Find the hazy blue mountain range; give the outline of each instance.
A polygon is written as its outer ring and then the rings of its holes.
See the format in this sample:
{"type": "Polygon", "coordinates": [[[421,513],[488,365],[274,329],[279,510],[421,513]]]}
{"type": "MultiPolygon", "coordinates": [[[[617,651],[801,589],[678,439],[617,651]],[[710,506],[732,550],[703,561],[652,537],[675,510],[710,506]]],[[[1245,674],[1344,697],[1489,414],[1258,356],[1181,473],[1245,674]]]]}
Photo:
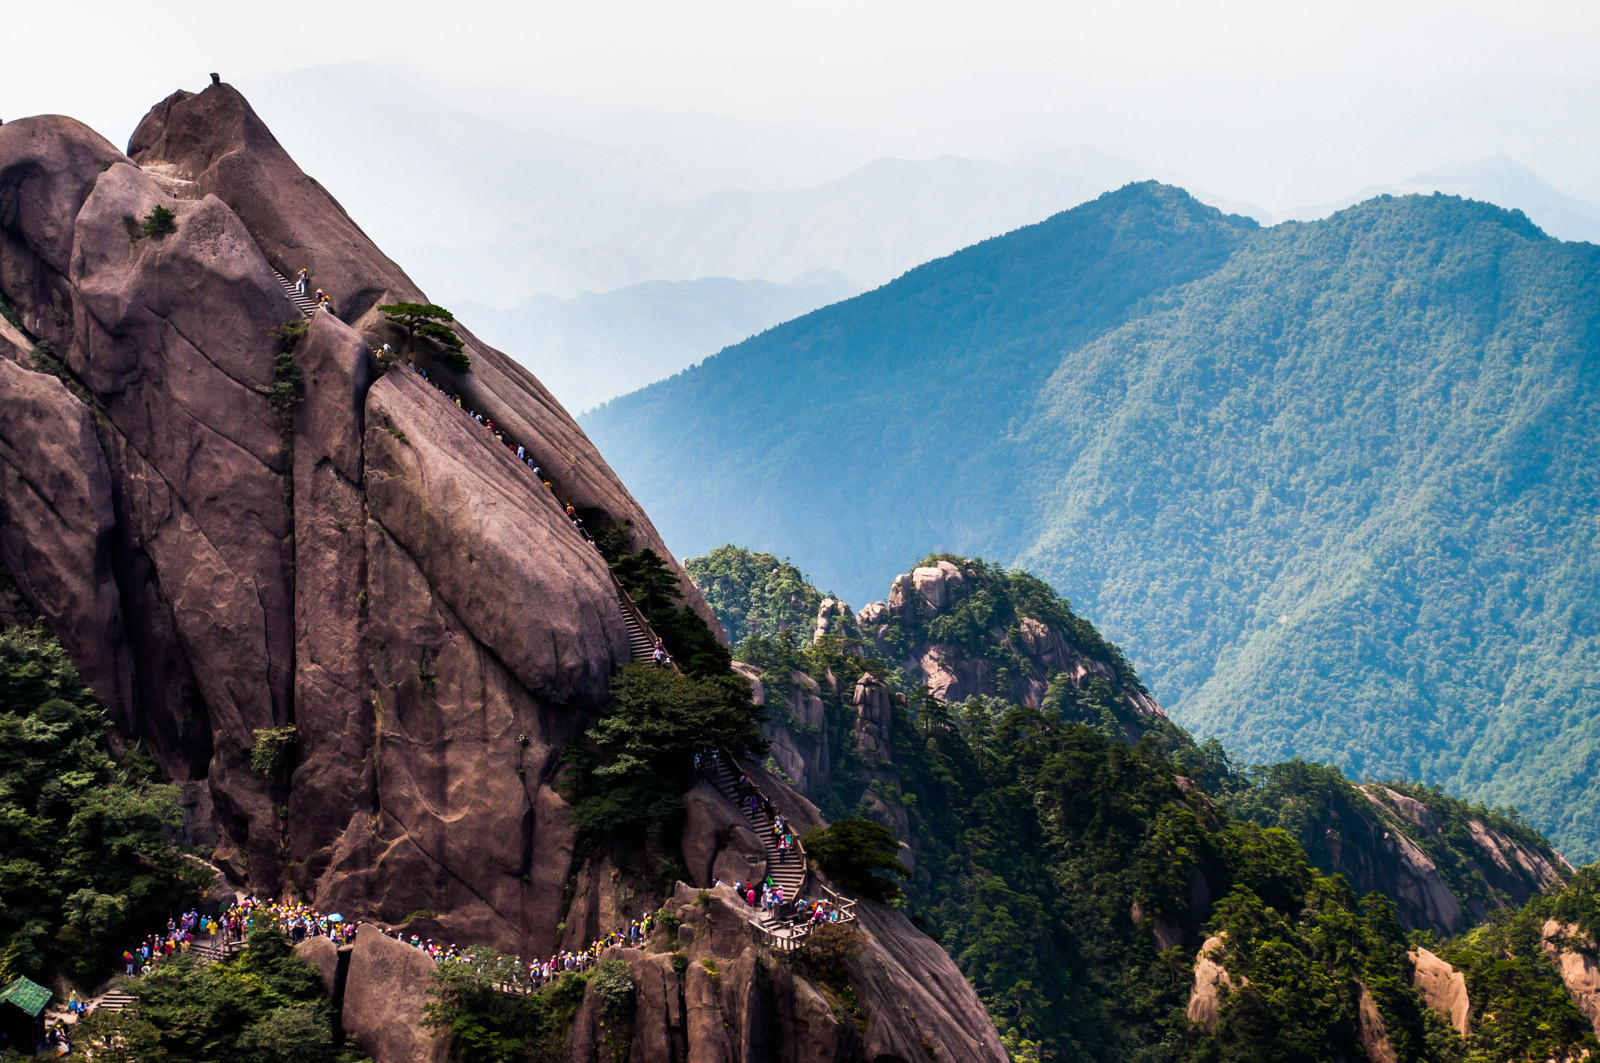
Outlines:
{"type": "Polygon", "coordinates": [[[1282,216],[1303,221],[1320,217],[1378,195],[1443,192],[1521,210],[1546,232],[1561,239],[1600,242],[1600,205],[1561,192],[1535,173],[1502,153],[1479,162],[1418,174],[1403,182],[1368,188],[1361,193],[1328,205],[1297,208],[1282,216]]]}
{"type": "Polygon", "coordinates": [[[587,416],[586,426],[678,552],[693,555],[730,539],[787,556],[858,606],[930,547],[1022,564],[1047,578],[1121,644],[1176,719],[1254,759],[1327,758],[1357,775],[1421,777],[1492,802],[1515,803],[1577,861],[1600,853],[1599,575],[1591,544],[1600,525],[1594,370],[1600,357],[1600,248],[1550,239],[1520,214],[1446,196],[1378,198],[1319,221],[1266,228],[1202,205],[1178,189],[1144,183],[923,266],[885,287],[788,323],[587,416]]]}
{"type": "Polygon", "coordinates": [[[609,115],[581,121],[543,122],[501,114],[507,101],[481,103],[471,110],[442,102],[395,73],[370,64],[350,63],[302,70],[250,83],[263,116],[297,157],[312,159],[323,181],[374,236],[400,248],[400,257],[441,301],[469,299],[509,309],[540,292],[565,298],[655,280],[688,280],[719,276],[787,282],[815,269],[838,270],[864,286],[880,284],[918,263],[1072,206],[1106,187],[1055,167],[1021,167],[974,159],[878,160],[844,137],[828,151],[828,137],[780,126],[767,129],[700,116],[609,115]],[[398,160],[392,151],[393,123],[403,123],[417,149],[398,160]],[[717,157],[714,145],[724,137],[742,141],[738,158],[717,157]],[[799,149],[828,160],[829,166],[799,164],[799,149]],[[767,157],[767,167],[742,161],[767,157]],[[305,121],[308,106],[322,117],[305,121]]]}
{"type": "Polygon", "coordinates": [[[859,294],[860,288],[838,273],[818,273],[787,284],[719,277],[690,281],[651,281],[603,293],[588,293],[565,300],[538,294],[511,311],[467,302],[454,307],[487,342],[519,350],[523,363],[535,370],[571,411],[581,411],[638,387],[638,382],[666,376],[703,358],[707,346],[722,347],[828,304],[859,294]]]}
{"type": "MultiPolygon", "coordinates": [[[[1292,205],[1319,190],[1353,188],[1424,157],[1432,173],[1376,188],[1381,191],[1445,190],[1522,209],[1549,233],[1567,239],[1595,237],[1600,209],[1503,156],[1464,166],[1443,164],[1478,149],[1508,151],[1550,166],[1544,126],[1508,140],[1499,119],[1447,146],[1409,126],[1376,136],[1390,156],[1354,153],[1304,129],[1281,147],[1295,159],[1283,184],[1270,194],[1248,175],[1262,170],[1236,151],[1210,152],[1233,159],[1229,166],[1200,166],[1181,123],[1160,137],[1162,166],[1136,160],[1155,146],[1091,124],[1079,130],[1118,148],[1120,158],[1086,145],[1031,139],[989,160],[933,154],[914,138],[702,114],[612,107],[493,81],[461,82],[426,74],[415,62],[392,56],[258,78],[247,84],[261,112],[295,155],[307,161],[369,233],[390,247],[435,297],[544,376],[573,410],[654,381],[782,319],[830,301],[808,284],[784,295],[757,285],[714,289],[739,294],[724,303],[702,282],[720,278],[788,285],[822,270],[856,289],[874,287],[931,258],[1042,218],[1129,181],[1153,178],[1198,189],[1198,199],[1263,222],[1324,215],[1365,195],[1309,207],[1292,205]],[[584,298],[658,283],[605,302],[584,298]],[[412,149],[397,155],[393,139],[401,129],[412,149]],[[605,384],[573,390],[566,381],[605,384]]],[[[1569,113],[1589,99],[1587,83],[1540,84],[1552,116],[1569,113]]],[[[1458,105],[1424,95],[1411,103],[1429,114],[1458,105]]],[[[1401,116],[1374,124],[1362,96],[1363,128],[1388,130],[1401,116]]],[[[1495,83],[1496,98],[1527,92],[1527,85],[1495,83]]],[[[1488,89],[1475,83],[1450,96],[1480,100],[1488,89]]]]}

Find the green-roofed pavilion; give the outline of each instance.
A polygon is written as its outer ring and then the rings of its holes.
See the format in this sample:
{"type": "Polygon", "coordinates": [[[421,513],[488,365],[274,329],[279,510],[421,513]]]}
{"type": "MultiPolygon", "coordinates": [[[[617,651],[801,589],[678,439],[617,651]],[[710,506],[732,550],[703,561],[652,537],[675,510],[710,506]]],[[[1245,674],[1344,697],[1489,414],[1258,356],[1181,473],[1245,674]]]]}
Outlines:
{"type": "Polygon", "coordinates": [[[30,1056],[44,1035],[42,1014],[52,995],[49,990],[24,977],[19,977],[0,990],[0,1048],[10,1048],[30,1056]]]}
{"type": "Polygon", "coordinates": [[[52,995],[49,990],[24,977],[19,977],[0,991],[0,1003],[10,1003],[21,1009],[31,1017],[36,1018],[41,1015],[52,995]]]}

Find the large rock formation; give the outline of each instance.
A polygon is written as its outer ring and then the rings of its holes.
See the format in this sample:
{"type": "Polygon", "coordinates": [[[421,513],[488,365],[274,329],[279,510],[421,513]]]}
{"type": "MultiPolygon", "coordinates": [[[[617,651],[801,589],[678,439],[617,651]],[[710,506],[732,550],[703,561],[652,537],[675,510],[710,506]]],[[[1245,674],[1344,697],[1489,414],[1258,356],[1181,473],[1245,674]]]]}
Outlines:
{"type": "MultiPolygon", "coordinates": [[[[379,371],[372,350],[404,338],[377,306],[427,298],[316,182],[301,172],[232,87],[217,86],[164,99],[139,125],[126,155],[74,120],[49,115],[0,125],[0,563],[15,579],[2,615],[43,618],[60,637],[127,743],[140,742],[181,787],[188,831],[235,884],[269,895],[289,889],[323,908],[529,955],[584,945],[621,915],[661,901],[659,877],[623,874],[602,851],[575,867],[572,814],[556,787],[564,744],[605,700],[610,676],[631,651],[608,565],[566,518],[570,502],[589,527],[625,527],[628,546],[671,557],[643,512],[563,408],[532,375],[458,326],[472,369],[462,374],[420,349],[417,367],[379,371]],[[292,401],[276,329],[301,318],[280,280],[306,267],[338,312],[316,312],[291,354],[301,382],[292,401]],[[251,763],[261,731],[295,728],[293,755],[280,768],[251,763]],[[554,487],[550,491],[445,392],[527,448],[554,487]]],[[[886,913],[861,954],[881,978],[866,1039],[890,1055],[929,1042],[947,1059],[1003,1059],[980,1003],[941,950],[886,913]]],[[[346,1030],[380,1060],[437,1058],[445,1047],[413,1028],[428,970],[421,954],[364,930],[342,977],[337,956],[314,957],[343,992],[346,1030]]],[[[692,807],[712,837],[689,855],[702,882],[762,850],[717,794],[699,793],[692,807]]],[[[861,1039],[802,989],[784,1019],[841,1054],[861,1039]]],[[[676,1013],[691,1023],[707,987],[695,984],[676,1013]]],[[[704,601],[679,571],[686,602],[719,630],[704,601]]],[[[800,801],[772,778],[763,784],[783,804],[800,801]]]]}
{"type": "MultiPolygon", "coordinates": [[[[237,93],[226,85],[166,99],[141,123],[126,157],[82,125],[65,118],[26,119],[0,127],[0,287],[21,321],[26,350],[8,336],[0,457],[12,470],[1,492],[0,555],[31,605],[52,624],[126,737],[142,741],[185,790],[191,832],[236,880],[271,893],[290,885],[323,904],[400,920],[415,909],[439,909],[455,934],[512,945],[551,941],[561,906],[573,833],[550,781],[576,712],[600,703],[612,668],[629,653],[609,570],[527,468],[410,369],[377,378],[368,352],[380,338],[397,338],[375,306],[425,297],[287,157],[237,93]],[[305,265],[344,313],[316,315],[295,356],[305,382],[297,405],[273,404],[275,327],[298,316],[274,272],[305,265]],[[291,777],[265,778],[249,766],[256,731],[294,725],[301,755],[291,777]],[[159,206],[175,215],[171,233],[143,236],[139,222],[159,206]]],[[[564,411],[523,369],[467,336],[473,370],[450,384],[535,453],[591,523],[628,523],[638,544],[667,553],[641,511],[564,411]]]]}
{"type": "Polygon", "coordinates": [[[344,982],[340,1022],[346,1037],[378,1063],[444,1063],[450,1046],[448,1040],[421,1027],[418,1021],[431,984],[434,962],[421,950],[383,934],[374,926],[364,926],[359,929],[344,982]]]}
{"type": "Polygon", "coordinates": [[[1469,1035],[1471,1007],[1463,974],[1429,950],[1419,947],[1408,954],[1411,970],[1411,984],[1418,990],[1429,1007],[1448,1022],[1463,1038],[1469,1035]]]}
{"type": "Polygon", "coordinates": [[[1221,1010],[1226,994],[1248,984],[1248,980],[1242,978],[1236,981],[1223,966],[1225,940],[1220,936],[1212,936],[1204,942],[1196,956],[1190,994],[1186,1009],[1186,1017],[1189,1023],[1209,1032],[1216,1030],[1221,1020],[1221,1010]]]}
{"type": "MultiPolygon", "coordinates": [[[[1068,633],[1033,616],[1019,616],[1012,631],[1001,623],[990,627],[980,648],[937,638],[932,622],[948,616],[977,585],[979,574],[945,558],[895,577],[886,600],[871,603],[853,616],[845,602],[823,597],[811,636],[813,644],[837,636],[847,653],[856,639],[871,646],[878,657],[899,667],[908,690],[923,685],[935,696],[955,703],[974,696],[996,696],[1034,707],[1041,705],[1055,678],[1078,690],[1102,683],[1130,742],[1136,740],[1150,724],[1168,719],[1146,690],[1120,680],[1113,662],[1076,646],[1068,633]]],[[[790,784],[803,793],[818,793],[833,783],[836,765],[829,738],[844,728],[847,743],[858,755],[865,784],[860,802],[904,836],[908,833],[905,809],[885,802],[872,787],[901,788],[893,763],[893,715],[897,694],[879,677],[867,673],[853,685],[840,683],[830,670],[822,681],[798,671],[771,677],[755,666],[734,666],[751,681],[756,700],[767,708],[762,737],[770,743],[770,757],[790,784]],[[829,719],[829,702],[837,705],[836,719],[829,719]]]]}
{"type": "Polygon", "coordinates": [[[1593,1025],[1596,1037],[1600,1039],[1600,942],[1582,933],[1576,925],[1549,920],[1542,926],[1541,949],[1556,966],[1573,1001],[1593,1025]]]}
{"type": "MultiPolygon", "coordinates": [[[[936,945],[891,909],[866,904],[853,930],[860,950],[840,966],[832,985],[797,974],[792,955],[771,952],[752,933],[745,909],[726,886],[700,895],[683,886],[668,900],[667,909],[681,924],[673,937],[661,932],[643,949],[610,949],[601,958],[626,962],[636,989],[628,1058],[638,1063],[705,1061],[709,1063],[841,1063],[859,1059],[892,1061],[1007,1058],[991,1023],[969,988],[936,945]],[[853,995],[853,1009],[839,991],[846,989],[853,995]]],[[[618,1057],[592,987],[568,1036],[564,1058],[573,1063],[596,1063],[618,1057]]]]}

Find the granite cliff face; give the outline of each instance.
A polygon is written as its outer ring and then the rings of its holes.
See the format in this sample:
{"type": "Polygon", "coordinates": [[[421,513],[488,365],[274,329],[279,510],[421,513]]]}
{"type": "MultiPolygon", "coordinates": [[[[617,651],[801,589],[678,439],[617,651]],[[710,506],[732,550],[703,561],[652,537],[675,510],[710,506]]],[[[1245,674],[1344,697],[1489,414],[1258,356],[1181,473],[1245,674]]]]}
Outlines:
{"type": "MultiPolygon", "coordinates": [[[[235,91],[225,85],[164,100],[139,127],[126,156],[74,120],[49,116],[0,126],[0,285],[20,325],[5,332],[1,558],[31,606],[52,624],[129,741],[140,741],[184,788],[192,834],[235,879],[268,893],[290,886],[326,906],[403,915],[434,908],[455,934],[510,943],[550,938],[559,915],[573,832],[549,784],[575,712],[603,699],[611,669],[629,653],[609,570],[529,473],[414,372],[374,373],[370,347],[396,336],[376,305],[425,298],[285,154],[235,91]],[[307,267],[341,312],[316,314],[296,353],[304,395],[292,408],[272,403],[274,327],[299,317],[276,275],[307,267]],[[294,725],[300,752],[291,777],[267,778],[249,768],[255,731],[294,725]],[[138,223],[160,205],[175,214],[172,233],[143,236],[138,223]]],[[[666,554],[645,516],[564,411],[524,370],[466,335],[473,371],[454,382],[468,402],[526,442],[592,522],[628,522],[638,542],[666,554]]]]}
{"type": "MultiPolygon", "coordinates": [[[[369,348],[397,336],[375,306],[424,296],[317,184],[298,170],[235,90],[223,85],[163,100],[138,127],[126,156],[75,120],[48,115],[0,126],[0,286],[16,320],[1,331],[0,556],[30,607],[50,622],[129,741],[140,741],[184,787],[193,831],[234,877],[264,891],[292,885],[325,905],[380,909],[398,918],[417,906],[449,910],[456,931],[506,939],[548,936],[559,908],[572,832],[549,780],[575,711],[596,705],[628,644],[607,566],[573,530],[549,492],[414,372],[372,370],[369,348]],[[340,312],[316,315],[297,353],[304,398],[286,415],[272,404],[274,327],[299,316],[274,274],[307,267],[340,312]],[[248,770],[254,730],[295,725],[302,754],[291,778],[278,783],[248,770]],[[137,223],[159,205],[176,214],[170,235],[141,236],[137,223]]],[[[629,523],[636,544],[667,553],[645,516],[564,410],[532,376],[461,329],[473,367],[451,385],[530,447],[590,522],[629,523]]]]}

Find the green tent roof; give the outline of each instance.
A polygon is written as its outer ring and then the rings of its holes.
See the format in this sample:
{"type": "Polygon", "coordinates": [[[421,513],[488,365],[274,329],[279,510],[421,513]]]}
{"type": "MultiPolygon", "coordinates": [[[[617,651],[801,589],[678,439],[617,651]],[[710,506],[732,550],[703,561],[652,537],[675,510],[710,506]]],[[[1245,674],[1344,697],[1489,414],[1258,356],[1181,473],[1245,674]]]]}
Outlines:
{"type": "Polygon", "coordinates": [[[41,1014],[52,995],[50,991],[24,977],[19,977],[0,991],[0,1003],[9,1003],[18,1007],[31,1016],[36,1018],[41,1014]]]}

